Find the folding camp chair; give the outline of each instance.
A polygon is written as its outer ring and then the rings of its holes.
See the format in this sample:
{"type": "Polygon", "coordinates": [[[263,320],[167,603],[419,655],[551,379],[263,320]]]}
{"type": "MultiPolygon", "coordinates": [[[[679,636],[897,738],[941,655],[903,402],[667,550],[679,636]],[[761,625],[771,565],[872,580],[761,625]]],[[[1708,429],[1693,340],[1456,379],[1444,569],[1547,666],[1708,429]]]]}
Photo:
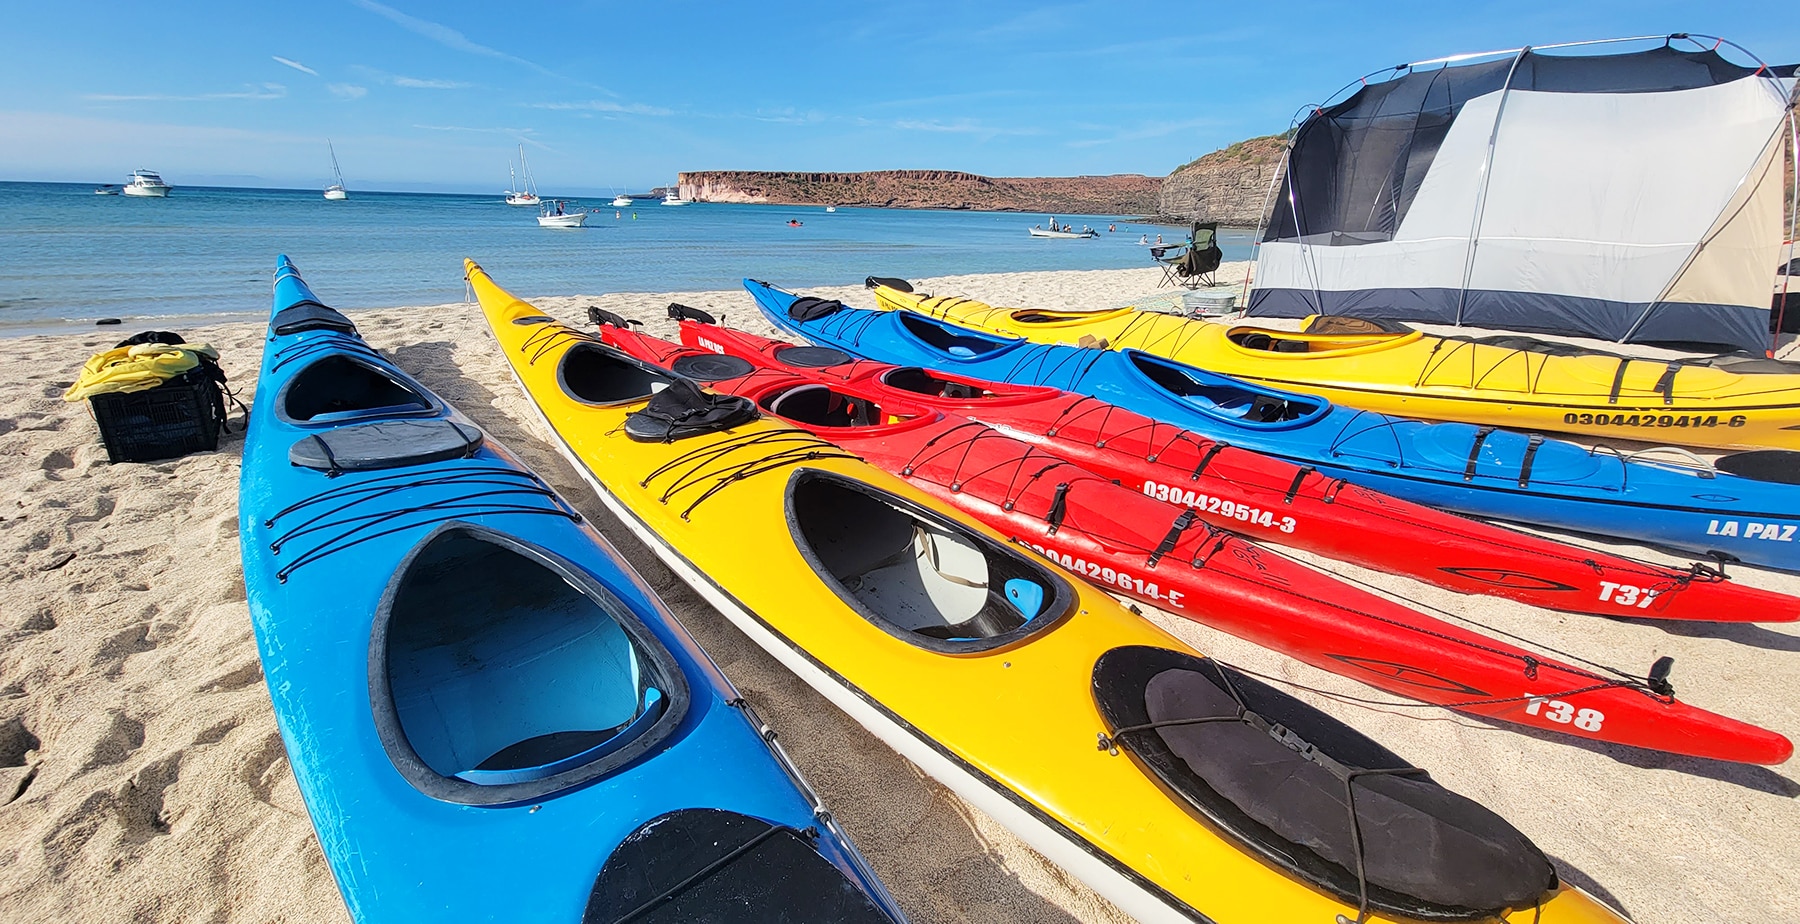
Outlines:
{"type": "Polygon", "coordinates": [[[1194,222],[1188,243],[1172,253],[1152,247],[1152,257],[1165,269],[1160,285],[1174,285],[1192,289],[1200,287],[1217,285],[1215,274],[1222,262],[1223,253],[1216,240],[1217,222],[1194,222]]]}

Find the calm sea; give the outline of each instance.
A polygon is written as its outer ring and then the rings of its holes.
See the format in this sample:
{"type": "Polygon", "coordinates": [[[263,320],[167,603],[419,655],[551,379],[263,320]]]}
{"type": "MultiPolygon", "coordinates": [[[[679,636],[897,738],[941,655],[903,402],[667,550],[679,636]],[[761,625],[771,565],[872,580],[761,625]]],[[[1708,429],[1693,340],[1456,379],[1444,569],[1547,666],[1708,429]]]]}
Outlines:
{"type": "MultiPolygon", "coordinates": [[[[182,187],[163,200],[94,195],[86,185],[0,183],[0,335],[72,330],[108,316],[136,320],[265,314],[274,255],[288,252],[326,298],[342,308],[438,304],[462,299],[461,259],[471,256],[522,296],[729,289],[745,275],[793,286],[851,284],[871,274],[908,277],[1036,270],[1129,268],[1151,265],[1139,236],[1180,238],[1179,229],[1131,222],[1120,216],[1060,216],[1103,229],[1116,222],[1118,230],[1094,240],[1033,240],[1025,229],[1046,216],[1014,213],[878,209],[696,204],[674,209],[644,200],[618,218],[604,200],[581,203],[599,210],[581,230],[541,229],[534,209],[507,207],[495,196],[357,192],[346,201],[326,202],[318,191],[182,187]]],[[[1222,232],[1227,259],[1247,258],[1251,232],[1222,232]]]]}

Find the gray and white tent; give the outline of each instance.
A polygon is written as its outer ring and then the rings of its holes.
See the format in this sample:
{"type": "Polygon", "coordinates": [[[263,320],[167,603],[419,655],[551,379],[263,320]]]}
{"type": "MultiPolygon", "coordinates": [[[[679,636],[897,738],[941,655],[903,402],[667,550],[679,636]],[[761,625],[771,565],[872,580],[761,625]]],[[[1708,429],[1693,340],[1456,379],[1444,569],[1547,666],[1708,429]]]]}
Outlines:
{"type": "Polygon", "coordinates": [[[1343,101],[1313,109],[1293,133],[1274,208],[1259,245],[1249,315],[1286,317],[1333,314],[1586,336],[1623,342],[1715,344],[1761,353],[1769,344],[1770,283],[1792,225],[1784,216],[1784,148],[1794,143],[1793,70],[1763,65],[1734,45],[1707,37],[1675,35],[1462,56],[1395,68],[1364,79],[1343,101]],[[1749,64],[1728,61],[1719,48],[1735,49],[1749,64]]]}

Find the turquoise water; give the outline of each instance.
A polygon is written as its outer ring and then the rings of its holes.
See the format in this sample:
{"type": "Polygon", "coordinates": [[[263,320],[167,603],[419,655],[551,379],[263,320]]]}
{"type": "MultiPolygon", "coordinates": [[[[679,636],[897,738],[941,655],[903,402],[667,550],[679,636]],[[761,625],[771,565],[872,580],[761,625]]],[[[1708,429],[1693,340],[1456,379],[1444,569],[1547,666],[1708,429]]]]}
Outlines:
{"type": "MultiPolygon", "coordinates": [[[[0,335],[73,328],[107,316],[134,320],[265,314],[274,256],[286,251],[329,302],[345,307],[428,305],[462,300],[461,259],[471,256],[522,296],[728,289],[746,275],[793,286],[851,284],[871,275],[914,277],[967,273],[1143,267],[1152,262],[1139,236],[1178,238],[1179,230],[1107,216],[1060,216],[1101,229],[1116,221],[1118,231],[1093,240],[1032,240],[1025,228],[1046,218],[1035,214],[910,210],[699,204],[674,209],[644,201],[617,220],[603,201],[584,230],[538,228],[534,209],[506,207],[499,197],[357,192],[344,202],[326,202],[318,191],[180,188],[164,200],[93,195],[91,185],[0,183],[0,335]]],[[[1222,233],[1227,259],[1247,258],[1250,232],[1222,233]]]]}

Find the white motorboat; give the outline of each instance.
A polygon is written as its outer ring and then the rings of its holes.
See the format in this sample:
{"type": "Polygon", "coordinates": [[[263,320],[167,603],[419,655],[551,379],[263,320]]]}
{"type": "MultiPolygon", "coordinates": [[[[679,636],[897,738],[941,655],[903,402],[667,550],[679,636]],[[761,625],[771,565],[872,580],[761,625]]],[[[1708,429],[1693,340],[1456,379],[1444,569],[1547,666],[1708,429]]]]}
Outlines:
{"type": "Polygon", "coordinates": [[[137,169],[130,174],[129,181],[122,189],[123,195],[135,197],[168,197],[172,187],[165,183],[159,175],[152,171],[137,169]]]}
{"type": "Polygon", "coordinates": [[[1099,237],[1099,231],[1092,229],[1085,229],[1079,232],[1058,230],[1054,231],[1033,227],[1028,230],[1031,237],[1070,239],[1095,238],[1099,237]]]}
{"type": "Polygon", "coordinates": [[[834,205],[829,205],[825,207],[825,211],[829,213],[833,213],[837,211],[837,207],[834,205]]]}
{"type": "Polygon", "coordinates": [[[568,200],[553,200],[542,204],[537,220],[541,228],[580,228],[584,225],[589,213],[578,208],[571,209],[568,200]]]}
{"type": "Polygon", "coordinates": [[[634,201],[630,196],[622,194],[615,196],[610,205],[615,208],[624,208],[634,206],[634,201]]]}
{"type": "Polygon", "coordinates": [[[682,198],[679,193],[679,187],[678,182],[672,185],[667,188],[666,193],[660,204],[664,206],[685,206],[693,200],[687,200],[682,198]]]}
{"type": "Polygon", "coordinates": [[[325,199],[334,201],[347,199],[347,193],[339,166],[335,156],[335,150],[328,138],[328,150],[330,154],[336,182],[325,189],[323,195],[325,199]]]}
{"type": "Polygon", "coordinates": [[[94,190],[94,195],[113,196],[120,195],[120,187],[113,184],[103,184],[94,190]]]}
{"type": "Polygon", "coordinates": [[[505,203],[510,206],[540,206],[542,201],[535,189],[535,183],[532,177],[522,144],[519,145],[520,162],[525,178],[522,189],[517,175],[509,162],[509,174],[512,180],[506,193],[505,203]]]}

